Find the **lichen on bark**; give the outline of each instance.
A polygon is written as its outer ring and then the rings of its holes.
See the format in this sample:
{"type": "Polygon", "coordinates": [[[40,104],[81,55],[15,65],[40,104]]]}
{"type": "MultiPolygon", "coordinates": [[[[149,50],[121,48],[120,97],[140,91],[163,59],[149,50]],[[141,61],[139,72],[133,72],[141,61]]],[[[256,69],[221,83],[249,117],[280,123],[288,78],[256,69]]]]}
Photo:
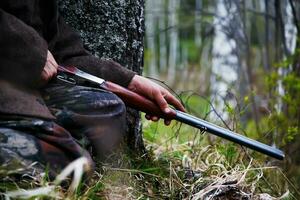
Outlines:
{"type": "MultiPolygon", "coordinates": [[[[118,62],[125,67],[141,74],[143,67],[143,48],[144,26],[144,0],[112,0],[59,0],[59,9],[66,22],[79,32],[86,48],[96,56],[100,58],[108,59],[112,59],[118,62]]],[[[139,113],[132,109],[128,108],[128,135],[127,140],[131,148],[141,153],[144,153],[144,147],[141,134],[141,125],[139,113]]]]}

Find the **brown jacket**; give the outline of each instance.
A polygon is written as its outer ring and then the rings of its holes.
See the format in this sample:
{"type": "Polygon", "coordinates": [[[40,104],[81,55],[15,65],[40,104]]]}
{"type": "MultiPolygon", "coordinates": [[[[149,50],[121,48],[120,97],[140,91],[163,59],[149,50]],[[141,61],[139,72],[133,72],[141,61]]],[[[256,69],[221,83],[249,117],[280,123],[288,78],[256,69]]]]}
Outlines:
{"type": "Polygon", "coordinates": [[[40,117],[51,119],[53,117],[45,105],[38,91],[40,89],[34,84],[39,81],[41,73],[46,61],[47,50],[50,50],[59,64],[64,65],[73,65],[83,70],[95,75],[119,84],[123,86],[127,86],[135,73],[122,67],[117,62],[99,59],[89,54],[84,48],[79,36],[67,25],[59,15],[56,0],[1,0],[0,3],[0,114],[8,114],[40,117]]]}

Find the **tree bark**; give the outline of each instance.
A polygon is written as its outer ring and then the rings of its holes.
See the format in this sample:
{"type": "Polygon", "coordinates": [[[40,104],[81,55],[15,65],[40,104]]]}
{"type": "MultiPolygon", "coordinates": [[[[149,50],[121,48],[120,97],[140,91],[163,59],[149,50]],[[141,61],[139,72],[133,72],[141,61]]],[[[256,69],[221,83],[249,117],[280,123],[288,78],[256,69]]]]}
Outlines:
{"type": "MultiPolygon", "coordinates": [[[[60,12],[68,24],[69,24],[79,32],[86,48],[96,56],[101,58],[112,59],[118,62],[125,67],[141,74],[143,69],[143,48],[144,26],[144,0],[124,1],[126,0],[60,0],[59,2],[60,12]]],[[[138,111],[128,108],[127,111],[127,123],[128,121],[127,140],[128,145],[135,153],[142,154],[146,153],[142,138],[141,131],[141,124],[140,115],[138,111]]]]}

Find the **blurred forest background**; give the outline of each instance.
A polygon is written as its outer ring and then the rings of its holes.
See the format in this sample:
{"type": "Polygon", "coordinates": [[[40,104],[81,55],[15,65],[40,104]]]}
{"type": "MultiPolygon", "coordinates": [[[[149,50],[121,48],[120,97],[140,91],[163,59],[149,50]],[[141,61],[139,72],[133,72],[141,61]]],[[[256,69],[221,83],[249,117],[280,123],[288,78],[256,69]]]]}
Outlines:
{"type": "MultiPolygon", "coordinates": [[[[300,2],[295,0],[146,0],[145,17],[146,32],[145,43],[145,63],[144,74],[149,77],[165,81],[182,99],[191,113],[260,141],[284,150],[286,158],[282,163],[263,156],[250,152],[254,159],[267,164],[271,163],[280,166],[294,186],[300,188],[300,55],[300,2]]],[[[163,145],[162,135],[168,134],[166,129],[155,126],[156,136],[149,129],[154,130],[153,125],[145,124],[146,133],[145,137],[157,143],[159,139],[163,145]]],[[[226,155],[233,159],[232,166],[241,156],[237,146],[225,145],[226,155]],[[229,148],[233,148],[232,153],[228,156],[229,148]]],[[[206,134],[204,143],[215,144],[224,142],[206,134]]],[[[180,132],[179,134],[189,134],[196,130],[189,130],[185,133],[180,132]]]]}

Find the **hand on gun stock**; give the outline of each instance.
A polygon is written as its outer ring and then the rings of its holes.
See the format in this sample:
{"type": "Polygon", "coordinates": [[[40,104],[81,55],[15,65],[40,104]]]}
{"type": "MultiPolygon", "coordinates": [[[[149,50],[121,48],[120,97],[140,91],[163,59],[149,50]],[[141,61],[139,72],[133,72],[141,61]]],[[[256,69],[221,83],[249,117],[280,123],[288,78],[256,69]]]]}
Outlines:
{"type": "Polygon", "coordinates": [[[41,79],[39,84],[41,85],[41,86],[46,84],[51,78],[55,77],[57,73],[58,65],[51,52],[48,49],[47,54],[47,56],[45,66],[43,68],[41,75],[41,79]]]}
{"type": "MultiPolygon", "coordinates": [[[[151,101],[155,104],[157,104],[161,111],[167,114],[174,112],[174,110],[170,109],[169,104],[173,106],[174,106],[174,108],[183,112],[185,112],[185,108],[184,107],[179,100],[172,95],[169,91],[158,84],[148,79],[138,75],[135,75],[132,80],[128,86],[129,90],[143,96],[151,101]]],[[[146,113],[146,119],[154,121],[158,121],[160,117],[161,116],[154,115],[150,113],[146,113]]],[[[166,118],[164,120],[165,125],[169,125],[170,123],[170,119],[166,118]]]]}

